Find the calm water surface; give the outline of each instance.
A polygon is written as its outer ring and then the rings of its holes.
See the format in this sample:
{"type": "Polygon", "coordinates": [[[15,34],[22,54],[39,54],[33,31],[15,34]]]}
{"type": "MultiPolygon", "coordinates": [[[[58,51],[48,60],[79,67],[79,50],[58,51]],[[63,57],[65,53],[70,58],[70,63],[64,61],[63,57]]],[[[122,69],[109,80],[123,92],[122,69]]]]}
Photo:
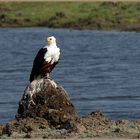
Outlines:
{"type": "Polygon", "coordinates": [[[93,111],[100,110],[113,119],[133,119],[140,118],[140,33],[130,32],[119,32],[111,31],[111,32],[88,30],[79,31],[75,30],[71,30],[39,28],[0,28],[0,123],[4,123],[14,118],[18,106],[18,102],[22,95],[26,85],[27,85],[32,65],[33,60],[39,48],[43,47],[45,44],[45,37],[51,35],[56,36],[58,45],[61,49],[61,59],[59,64],[57,65],[52,73],[52,77],[57,81],[62,84],[69,93],[79,115],[87,114],[93,111]]]}

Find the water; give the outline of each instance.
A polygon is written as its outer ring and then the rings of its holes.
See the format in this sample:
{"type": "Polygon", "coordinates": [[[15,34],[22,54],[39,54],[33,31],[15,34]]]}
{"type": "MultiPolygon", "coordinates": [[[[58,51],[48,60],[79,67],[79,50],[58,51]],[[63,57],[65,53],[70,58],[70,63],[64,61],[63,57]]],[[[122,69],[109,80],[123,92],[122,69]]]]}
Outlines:
{"type": "Polygon", "coordinates": [[[140,43],[140,33],[130,32],[119,32],[111,31],[111,32],[88,30],[79,31],[75,30],[58,29],[36,28],[0,28],[0,123],[4,123],[13,119],[18,107],[18,102],[22,95],[26,85],[27,85],[32,65],[33,60],[39,48],[45,46],[45,37],[51,35],[56,36],[58,45],[61,49],[61,59],[59,64],[57,65],[52,73],[52,77],[57,81],[63,85],[65,89],[69,92],[71,99],[74,104],[79,115],[84,115],[94,111],[99,110],[103,112],[112,119],[136,119],[140,118],[140,43]]]}

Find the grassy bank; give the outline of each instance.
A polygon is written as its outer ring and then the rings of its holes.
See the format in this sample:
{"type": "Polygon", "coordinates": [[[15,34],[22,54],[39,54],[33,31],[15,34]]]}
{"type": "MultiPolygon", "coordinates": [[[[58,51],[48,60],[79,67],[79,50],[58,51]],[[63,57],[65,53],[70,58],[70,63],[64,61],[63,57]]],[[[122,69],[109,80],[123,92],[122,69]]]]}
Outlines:
{"type": "Polygon", "coordinates": [[[113,29],[136,30],[140,30],[140,3],[138,2],[121,2],[117,3],[107,2],[91,2],[87,3],[83,2],[11,2],[3,3],[1,1],[0,6],[0,25],[1,27],[5,27],[30,26],[44,26],[56,28],[72,28],[93,29],[106,29],[104,30],[113,29]]]}

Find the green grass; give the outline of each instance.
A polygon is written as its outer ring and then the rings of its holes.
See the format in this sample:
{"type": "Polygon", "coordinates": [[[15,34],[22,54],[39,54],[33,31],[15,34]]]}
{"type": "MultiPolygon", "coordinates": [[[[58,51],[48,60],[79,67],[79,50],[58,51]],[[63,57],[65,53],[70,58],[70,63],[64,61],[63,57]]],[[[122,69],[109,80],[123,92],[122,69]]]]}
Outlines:
{"type": "Polygon", "coordinates": [[[108,2],[87,2],[89,3],[81,2],[12,2],[2,3],[1,1],[0,6],[0,26],[44,26],[58,28],[70,28],[103,29],[109,29],[124,28],[130,25],[138,25],[140,22],[140,3],[138,2],[120,2],[116,3],[108,2]]]}

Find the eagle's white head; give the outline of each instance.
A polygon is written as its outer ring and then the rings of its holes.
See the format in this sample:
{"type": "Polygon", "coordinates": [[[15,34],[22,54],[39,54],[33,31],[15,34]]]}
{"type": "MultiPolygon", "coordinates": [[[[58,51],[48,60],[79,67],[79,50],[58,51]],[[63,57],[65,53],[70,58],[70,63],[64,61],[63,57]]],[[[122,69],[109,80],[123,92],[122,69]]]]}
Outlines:
{"type": "Polygon", "coordinates": [[[51,36],[47,38],[47,41],[48,45],[56,45],[56,40],[54,36],[51,36]]]}

